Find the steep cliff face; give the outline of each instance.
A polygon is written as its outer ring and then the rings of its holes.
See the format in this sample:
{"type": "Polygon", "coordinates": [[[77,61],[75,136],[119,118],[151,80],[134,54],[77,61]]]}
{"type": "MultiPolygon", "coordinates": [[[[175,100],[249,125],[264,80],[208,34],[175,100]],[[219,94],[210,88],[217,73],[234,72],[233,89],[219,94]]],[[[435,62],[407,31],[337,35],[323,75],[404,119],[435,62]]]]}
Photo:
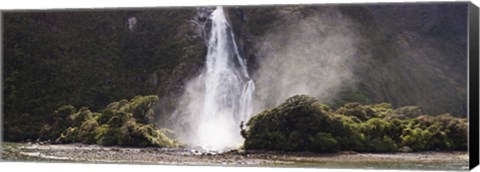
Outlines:
{"type": "Polygon", "coordinates": [[[442,4],[392,4],[388,5],[308,6],[244,7],[230,8],[230,17],[239,37],[239,44],[243,46],[243,51],[251,64],[250,68],[255,74],[258,89],[257,94],[259,110],[277,105],[289,96],[297,94],[308,94],[334,106],[351,101],[366,103],[391,102],[395,106],[418,105],[428,113],[452,113],[459,116],[466,115],[466,72],[467,66],[466,39],[467,8],[466,3],[442,4]]]}
{"type": "Polygon", "coordinates": [[[113,101],[132,98],[136,95],[159,94],[162,99],[159,107],[171,107],[170,102],[174,101],[175,95],[182,91],[181,84],[201,68],[205,52],[204,46],[199,38],[195,36],[195,32],[190,21],[197,11],[193,8],[187,9],[154,9],[69,11],[33,12],[9,12],[3,14],[4,86],[4,135],[6,140],[15,140],[34,139],[40,126],[49,118],[55,109],[63,105],[71,104],[77,107],[86,106],[95,111],[113,101]]]}
{"type": "Polygon", "coordinates": [[[371,73],[369,81],[378,81],[379,86],[371,89],[373,90],[383,87],[384,91],[375,92],[376,97],[380,97],[382,93],[384,99],[389,100],[397,105],[417,104],[430,113],[443,113],[448,112],[459,116],[466,115],[467,61],[466,33],[467,13],[467,4],[447,4],[425,5],[401,5],[389,7],[385,6],[373,6],[371,10],[380,24],[379,33],[385,36],[380,40],[379,45],[385,45],[385,49],[379,46],[374,49],[385,62],[379,61],[372,62],[379,69],[371,73]]]}

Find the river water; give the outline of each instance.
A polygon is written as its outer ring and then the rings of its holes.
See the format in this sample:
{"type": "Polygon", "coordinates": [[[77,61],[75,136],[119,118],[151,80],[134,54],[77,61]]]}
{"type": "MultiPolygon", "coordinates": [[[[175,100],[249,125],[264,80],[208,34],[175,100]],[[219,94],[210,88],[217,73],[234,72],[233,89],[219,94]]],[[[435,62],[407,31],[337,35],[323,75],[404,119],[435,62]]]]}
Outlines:
{"type": "Polygon", "coordinates": [[[201,165],[224,166],[256,166],[279,167],[325,168],[354,169],[401,169],[424,170],[468,170],[468,152],[427,152],[405,153],[358,153],[344,152],[327,154],[302,152],[295,153],[254,151],[245,152],[241,151],[231,151],[219,153],[211,152],[199,149],[185,148],[136,148],[106,147],[95,145],[67,144],[59,145],[48,145],[17,143],[2,143],[2,160],[11,161],[72,162],[95,163],[158,164],[183,165],[201,165]]]}

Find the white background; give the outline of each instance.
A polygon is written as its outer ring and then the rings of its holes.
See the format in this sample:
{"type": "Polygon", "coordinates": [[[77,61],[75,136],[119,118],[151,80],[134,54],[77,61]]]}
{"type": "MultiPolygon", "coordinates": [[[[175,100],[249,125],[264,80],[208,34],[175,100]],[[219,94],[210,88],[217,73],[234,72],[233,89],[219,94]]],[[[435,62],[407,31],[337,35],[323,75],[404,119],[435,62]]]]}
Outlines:
{"type": "MultiPolygon", "coordinates": [[[[424,0],[385,0],[381,1],[377,0],[336,0],[338,1],[329,0],[238,0],[184,0],[164,1],[158,0],[78,0],[0,0],[0,10],[31,9],[59,9],[72,8],[74,9],[87,8],[138,7],[178,6],[195,6],[218,5],[246,5],[269,4],[313,4],[340,3],[364,3],[387,2],[429,2],[424,0]]],[[[14,162],[0,162],[0,171],[32,171],[37,172],[46,171],[50,172],[61,171],[75,172],[76,171],[86,172],[101,171],[113,171],[117,172],[128,171],[136,171],[141,172],[154,171],[158,172],[162,171],[207,171],[218,172],[222,171],[237,172],[264,172],[268,171],[283,172],[295,172],[299,171],[303,172],[320,171],[352,171],[348,169],[340,170],[327,169],[283,168],[242,167],[220,167],[198,166],[176,166],[154,165],[132,165],[110,164],[92,164],[70,163],[36,163],[14,162]]],[[[471,1],[478,6],[480,0],[471,1]]],[[[380,170],[383,171],[400,171],[398,170],[380,170]]],[[[357,171],[373,171],[371,170],[354,170],[357,171]]],[[[446,1],[444,0],[435,0],[435,2],[446,1]]],[[[478,166],[474,171],[480,171],[478,166]]]]}

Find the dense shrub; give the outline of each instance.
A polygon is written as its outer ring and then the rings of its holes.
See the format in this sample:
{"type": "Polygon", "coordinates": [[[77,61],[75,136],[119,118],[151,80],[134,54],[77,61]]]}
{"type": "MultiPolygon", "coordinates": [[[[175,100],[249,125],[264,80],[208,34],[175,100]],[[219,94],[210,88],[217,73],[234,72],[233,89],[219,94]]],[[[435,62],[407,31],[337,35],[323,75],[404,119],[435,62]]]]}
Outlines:
{"type": "Polygon", "coordinates": [[[335,151],[338,149],[337,145],[338,141],[335,139],[333,137],[331,133],[318,132],[317,134],[313,136],[310,150],[317,151],[325,151],[323,152],[335,151]]]}
{"type": "Polygon", "coordinates": [[[242,129],[241,134],[245,139],[244,148],[248,150],[267,150],[300,151],[330,152],[337,151],[382,152],[408,151],[441,150],[466,150],[468,124],[466,119],[456,118],[446,114],[437,116],[423,115],[420,108],[413,106],[402,107],[395,110],[389,103],[383,103],[372,105],[364,105],[357,103],[348,103],[332,112],[328,106],[320,103],[314,98],[304,95],[298,95],[287,99],[284,103],[274,108],[266,110],[251,118],[247,124],[248,129],[242,129]]]}
{"type": "Polygon", "coordinates": [[[286,100],[286,102],[278,107],[265,111],[254,117],[247,123],[247,126],[253,126],[246,134],[247,139],[245,141],[244,147],[247,149],[255,149],[282,150],[299,151],[313,149],[318,149],[319,147],[311,144],[326,141],[319,138],[325,135],[318,135],[319,130],[327,133],[332,131],[331,123],[325,105],[318,104],[314,98],[306,96],[295,96],[286,100]]]}
{"type": "Polygon", "coordinates": [[[103,145],[138,146],[142,147],[149,146],[156,146],[160,147],[171,146],[178,146],[177,142],[166,136],[165,132],[170,130],[157,130],[153,125],[153,107],[158,100],[158,96],[136,96],[131,101],[123,100],[109,104],[105,109],[101,110],[101,113],[92,113],[88,108],[82,107],[77,112],[73,106],[63,106],[54,112],[52,123],[44,125],[41,132],[44,139],[51,139],[58,143],[74,143],[97,144],[103,145]]]}

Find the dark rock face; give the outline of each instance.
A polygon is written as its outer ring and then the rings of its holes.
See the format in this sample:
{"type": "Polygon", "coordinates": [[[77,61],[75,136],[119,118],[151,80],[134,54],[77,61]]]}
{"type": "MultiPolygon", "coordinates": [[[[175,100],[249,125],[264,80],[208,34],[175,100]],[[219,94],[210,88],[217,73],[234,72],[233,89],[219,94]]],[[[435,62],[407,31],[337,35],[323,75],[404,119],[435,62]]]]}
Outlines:
{"type": "Polygon", "coordinates": [[[332,112],[328,106],[320,103],[314,98],[303,95],[298,95],[287,99],[284,103],[271,109],[266,110],[251,118],[247,124],[248,130],[242,129],[242,136],[245,137],[244,149],[249,150],[309,151],[317,152],[348,151],[371,152],[392,152],[410,150],[416,151],[435,150],[467,150],[467,131],[468,125],[465,118],[456,118],[447,114],[436,116],[424,115],[410,116],[410,111],[393,109],[391,105],[386,103],[371,105],[364,105],[357,103],[346,104],[332,112]],[[399,116],[409,116],[405,118],[399,116]]]}
{"type": "MultiPolygon", "coordinates": [[[[312,22],[311,18],[318,18],[324,14],[339,13],[338,20],[346,20],[352,24],[349,30],[354,31],[356,36],[355,55],[354,62],[345,63],[354,75],[350,79],[355,83],[344,83],[337,95],[326,98],[316,96],[315,92],[311,94],[336,107],[350,101],[357,101],[365,103],[390,102],[396,107],[411,105],[420,106],[426,113],[452,113],[456,116],[464,116],[466,112],[466,72],[467,66],[466,43],[467,7],[466,3],[432,3],[427,4],[332,5],[318,6],[277,6],[241,7],[229,8],[229,16],[236,32],[239,44],[249,63],[249,68],[258,80],[259,60],[273,61],[271,56],[278,56],[278,54],[261,54],[268,44],[273,44],[264,38],[271,32],[276,32],[277,37],[285,37],[299,31],[301,21],[307,21],[312,22]],[[278,29],[289,27],[293,29],[278,29]]],[[[269,93],[264,97],[270,97],[274,100],[263,99],[265,106],[259,109],[270,107],[278,104],[277,100],[286,98],[269,93]]],[[[274,51],[280,51],[287,48],[292,40],[285,39],[281,44],[272,42],[278,46],[274,51]]],[[[321,34],[309,37],[312,44],[320,44],[325,37],[321,34]]],[[[318,22],[329,23],[323,19],[318,19],[318,22]]]]}
{"type": "Polygon", "coordinates": [[[369,69],[368,81],[377,82],[378,86],[370,87],[375,97],[380,97],[399,106],[418,105],[428,113],[441,113],[450,112],[457,116],[462,116],[466,114],[466,91],[467,83],[466,79],[467,67],[466,43],[467,3],[442,4],[428,4],[388,6],[382,5],[369,7],[377,20],[380,35],[385,35],[379,42],[378,46],[374,50],[379,54],[376,61],[371,62],[376,69],[369,69]],[[373,91],[374,90],[385,90],[383,91],[373,91]]]}

